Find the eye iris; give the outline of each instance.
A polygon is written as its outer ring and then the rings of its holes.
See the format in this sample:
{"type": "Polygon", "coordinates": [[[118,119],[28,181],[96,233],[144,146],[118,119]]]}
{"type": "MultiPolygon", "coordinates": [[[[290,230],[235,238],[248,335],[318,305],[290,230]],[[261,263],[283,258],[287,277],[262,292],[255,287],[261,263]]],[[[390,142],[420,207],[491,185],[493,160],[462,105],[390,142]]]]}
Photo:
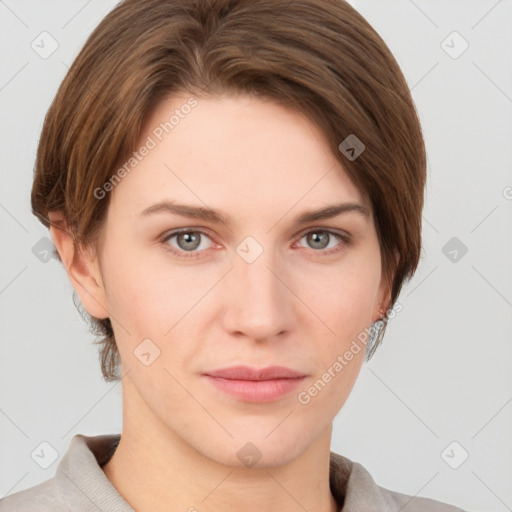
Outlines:
{"type": "Polygon", "coordinates": [[[186,250],[191,250],[195,249],[199,246],[200,242],[200,235],[197,233],[190,232],[181,233],[177,234],[177,242],[181,249],[186,250]],[[182,244],[181,241],[185,241],[185,244],[182,244]]]}
{"type": "Polygon", "coordinates": [[[307,235],[308,239],[308,243],[313,242],[313,247],[321,249],[325,248],[328,244],[329,236],[329,234],[325,232],[313,232],[307,235]],[[318,244],[319,242],[319,245],[315,245],[318,244]]]}

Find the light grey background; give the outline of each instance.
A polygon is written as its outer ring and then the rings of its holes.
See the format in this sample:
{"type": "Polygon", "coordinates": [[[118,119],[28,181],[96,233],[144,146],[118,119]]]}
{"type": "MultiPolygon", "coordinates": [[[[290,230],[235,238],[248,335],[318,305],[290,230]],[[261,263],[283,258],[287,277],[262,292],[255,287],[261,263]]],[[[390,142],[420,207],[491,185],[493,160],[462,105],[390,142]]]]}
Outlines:
{"type": "MultiPolygon", "coordinates": [[[[429,497],[457,505],[469,511],[512,511],[512,309],[512,1],[352,0],[351,4],[363,14],[391,48],[409,83],[424,128],[428,157],[428,183],[423,227],[424,253],[417,275],[403,290],[399,301],[403,308],[389,324],[384,342],[372,360],[364,366],[356,386],[335,422],[332,449],[364,465],[379,485],[409,494],[429,497]],[[449,466],[459,465],[466,452],[470,455],[456,470],[449,466]],[[459,56],[465,40],[470,46],[459,56]]],[[[53,476],[58,463],[74,434],[95,435],[122,431],[121,385],[102,381],[95,344],[72,302],[72,288],[58,260],[41,261],[31,250],[48,233],[30,212],[30,193],[36,148],[44,116],[61,80],[88,35],[115,3],[111,1],[0,1],[1,66],[0,71],[1,143],[0,234],[0,497],[30,487],[53,476]],[[43,442],[48,442],[58,453],[56,461],[44,470],[30,456],[43,442]],[[49,51],[52,42],[44,31],[59,43],[55,52],[44,59],[31,47],[32,41],[49,51]]]]}

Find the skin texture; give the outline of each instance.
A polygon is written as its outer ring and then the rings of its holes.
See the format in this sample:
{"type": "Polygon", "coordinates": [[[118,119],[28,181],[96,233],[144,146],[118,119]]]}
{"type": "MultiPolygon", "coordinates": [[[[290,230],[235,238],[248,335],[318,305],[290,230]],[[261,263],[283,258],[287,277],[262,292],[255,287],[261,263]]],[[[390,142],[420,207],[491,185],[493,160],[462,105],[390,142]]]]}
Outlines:
{"type": "MultiPolygon", "coordinates": [[[[304,212],[343,202],[363,204],[362,197],[332,153],[318,128],[298,113],[271,102],[248,96],[197,97],[198,104],[113,188],[106,222],[97,250],[79,255],[66,232],[52,227],[52,235],[70,279],[86,310],[97,318],[111,317],[122,361],[123,411],[122,439],[111,461],[102,469],[128,503],[138,511],[230,510],[259,511],[338,510],[329,489],[329,454],[333,420],[353,388],[364,358],[364,346],[308,404],[299,403],[298,392],[308,389],[372,322],[380,318],[389,304],[389,289],[381,274],[380,250],[371,210],[369,217],[350,211],[334,218],[295,225],[294,218],[304,212]],[[237,399],[213,387],[201,373],[239,364],[260,368],[272,365],[283,365],[308,374],[302,385],[290,394],[265,404],[237,399]],[[165,213],[141,216],[143,210],[162,199],[223,211],[231,220],[229,226],[165,213]],[[133,351],[146,338],[159,348],[160,355],[146,367],[133,351]],[[237,247],[250,235],[264,251],[250,264],[237,253],[237,247]],[[253,467],[247,467],[236,454],[248,442],[254,443],[262,457],[253,467]],[[170,231],[180,228],[203,231],[198,245],[177,236],[163,241],[170,231]],[[349,244],[322,229],[350,235],[349,244]],[[312,231],[324,237],[315,243],[312,231]]],[[[179,107],[186,103],[190,95],[177,95],[162,102],[147,121],[138,147],[179,107]]]]}

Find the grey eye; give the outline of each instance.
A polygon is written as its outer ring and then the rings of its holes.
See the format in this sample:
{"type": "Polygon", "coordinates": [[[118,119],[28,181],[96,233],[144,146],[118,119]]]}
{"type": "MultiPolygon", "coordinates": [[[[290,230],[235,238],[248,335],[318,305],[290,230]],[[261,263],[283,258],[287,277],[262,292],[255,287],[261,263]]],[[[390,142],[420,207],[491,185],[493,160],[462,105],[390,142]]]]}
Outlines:
{"type": "Polygon", "coordinates": [[[187,251],[194,250],[198,248],[200,244],[201,240],[201,234],[198,232],[184,232],[182,233],[178,233],[173,236],[177,238],[176,239],[177,243],[180,249],[187,251]]]}
{"type": "Polygon", "coordinates": [[[190,253],[195,252],[200,252],[200,250],[209,248],[208,245],[202,247],[201,244],[208,240],[211,242],[210,237],[202,231],[184,230],[182,231],[177,231],[169,234],[164,238],[163,243],[170,245],[173,251],[178,253],[182,252],[186,252],[190,253]]]}
{"type": "Polygon", "coordinates": [[[325,232],[320,232],[312,232],[306,235],[308,243],[314,248],[322,249],[326,247],[328,243],[330,235],[325,232]]]}
{"type": "Polygon", "coordinates": [[[336,247],[336,243],[343,239],[341,236],[326,230],[312,230],[304,235],[302,238],[306,238],[308,246],[312,248],[320,250],[328,247],[331,242],[330,248],[336,247]],[[332,243],[334,241],[334,246],[332,243]]]}

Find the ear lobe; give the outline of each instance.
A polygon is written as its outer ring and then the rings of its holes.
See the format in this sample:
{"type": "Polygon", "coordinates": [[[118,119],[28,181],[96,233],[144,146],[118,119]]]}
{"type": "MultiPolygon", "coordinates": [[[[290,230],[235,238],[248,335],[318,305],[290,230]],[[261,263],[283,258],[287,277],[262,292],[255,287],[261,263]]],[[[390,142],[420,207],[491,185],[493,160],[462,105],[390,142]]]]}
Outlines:
{"type": "MultiPolygon", "coordinates": [[[[391,304],[392,298],[392,290],[393,282],[386,282],[387,280],[383,276],[379,289],[379,294],[378,303],[375,308],[373,322],[378,320],[385,316],[391,304]]],[[[400,256],[397,250],[394,251],[395,263],[395,269],[397,268],[400,258],[400,256]]]]}
{"type": "Polygon", "coordinates": [[[378,298],[376,303],[373,317],[371,322],[375,322],[383,318],[386,314],[391,302],[391,295],[390,288],[387,283],[383,280],[379,291],[378,298]]]}
{"type": "Polygon", "coordinates": [[[386,286],[386,292],[382,300],[382,306],[380,318],[384,317],[386,315],[389,308],[391,304],[391,286],[389,285],[390,286],[386,286]]]}
{"type": "Polygon", "coordinates": [[[96,318],[106,318],[110,316],[106,308],[106,296],[96,255],[91,247],[80,249],[75,242],[63,216],[60,212],[49,212],[49,217],[51,222],[50,231],[53,242],[59,254],[60,259],[67,273],[72,285],[79,297],[83,306],[89,314],[96,318]]]}

